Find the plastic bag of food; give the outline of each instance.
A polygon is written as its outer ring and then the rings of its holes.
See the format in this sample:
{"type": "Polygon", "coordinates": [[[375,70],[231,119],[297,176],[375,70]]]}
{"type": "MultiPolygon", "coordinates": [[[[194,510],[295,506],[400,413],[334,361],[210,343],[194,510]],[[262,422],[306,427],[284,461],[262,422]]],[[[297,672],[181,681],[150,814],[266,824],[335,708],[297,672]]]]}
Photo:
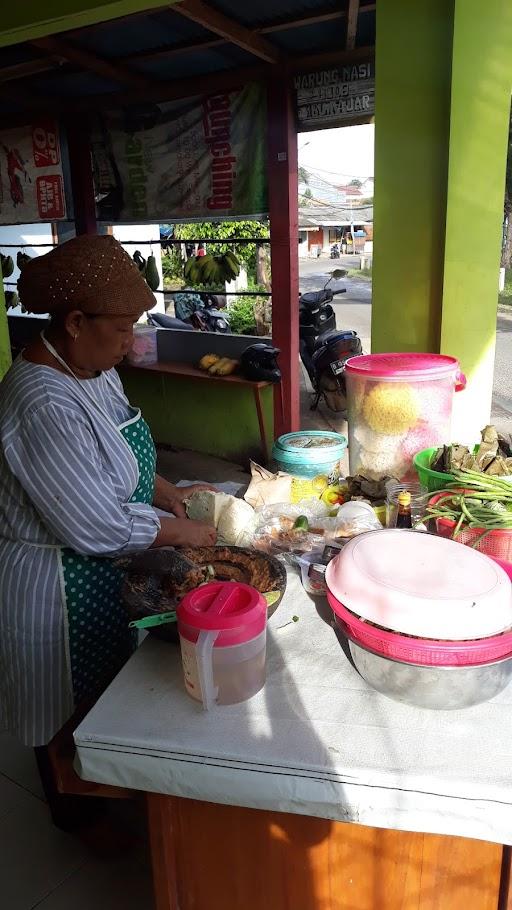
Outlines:
{"type": "Polygon", "coordinates": [[[252,542],[255,548],[274,555],[282,553],[304,553],[323,546],[325,532],[320,523],[329,516],[330,510],[324,503],[318,500],[305,500],[297,504],[283,503],[264,507],[257,511],[258,525],[252,542]]]}

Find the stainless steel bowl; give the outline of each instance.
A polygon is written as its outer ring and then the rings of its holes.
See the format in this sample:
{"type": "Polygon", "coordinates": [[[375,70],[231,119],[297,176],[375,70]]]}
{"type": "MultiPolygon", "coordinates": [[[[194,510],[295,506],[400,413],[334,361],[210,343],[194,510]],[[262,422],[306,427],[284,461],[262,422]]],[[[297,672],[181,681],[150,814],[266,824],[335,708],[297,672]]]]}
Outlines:
{"type": "Polygon", "coordinates": [[[375,653],[352,640],[348,640],[349,651],[354,665],[360,674],[373,688],[392,699],[423,708],[446,710],[458,709],[478,704],[487,701],[503,690],[512,678],[512,657],[508,657],[492,663],[466,667],[453,666],[445,667],[430,667],[401,662],[375,653]]]}

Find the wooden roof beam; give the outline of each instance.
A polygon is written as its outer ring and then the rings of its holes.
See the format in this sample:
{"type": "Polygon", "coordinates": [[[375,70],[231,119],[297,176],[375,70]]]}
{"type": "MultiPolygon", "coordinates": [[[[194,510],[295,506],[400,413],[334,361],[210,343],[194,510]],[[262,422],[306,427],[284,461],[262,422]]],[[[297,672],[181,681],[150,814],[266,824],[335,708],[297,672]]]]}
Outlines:
{"type": "Polygon", "coordinates": [[[268,63],[274,64],[279,62],[281,58],[280,51],[264,38],[237,22],[210,7],[201,0],[182,0],[168,8],[174,13],[185,17],[229,42],[241,48],[268,63]]]}
{"type": "Polygon", "coordinates": [[[354,50],[356,41],[358,19],[360,4],[360,0],[349,0],[347,20],[347,25],[345,49],[348,51],[354,50]]]}
{"type": "Polygon", "coordinates": [[[122,63],[109,61],[61,38],[52,36],[32,40],[31,44],[53,56],[57,56],[75,64],[83,69],[91,71],[108,80],[142,90],[150,88],[154,85],[154,80],[132,70],[122,63]]]}
{"type": "Polygon", "coordinates": [[[62,57],[43,57],[43,58],[5,66],[0,68],[0,84],[26,78],[30,76],[45,72],[54,71],[60,67],[64,61],[62,57]]]}

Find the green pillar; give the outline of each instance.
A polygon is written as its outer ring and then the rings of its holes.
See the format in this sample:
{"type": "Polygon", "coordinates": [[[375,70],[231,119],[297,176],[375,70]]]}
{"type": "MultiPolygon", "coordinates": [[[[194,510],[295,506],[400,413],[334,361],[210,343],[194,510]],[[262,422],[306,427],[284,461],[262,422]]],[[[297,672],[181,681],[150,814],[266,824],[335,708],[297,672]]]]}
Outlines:
{"type": "Polygon", "coordinates": [[[468,391],[458,396],[454,433],[472,439],[489,416],[496,321],[497,291],[509,111],[512,82],[512,3],[508,0],[490,0],[483,6],[474,0],[389,0],[377,6],[375,185],[375,239],[372,350],[438,350],[458,357],[469,380],[468,391]]]}
{"type": "Polygon", "coordinates": [[[2,278],[0,269],[0,381],[11,364],[11,356],[7,317],[5,305],[5,298],[2,278]]]}

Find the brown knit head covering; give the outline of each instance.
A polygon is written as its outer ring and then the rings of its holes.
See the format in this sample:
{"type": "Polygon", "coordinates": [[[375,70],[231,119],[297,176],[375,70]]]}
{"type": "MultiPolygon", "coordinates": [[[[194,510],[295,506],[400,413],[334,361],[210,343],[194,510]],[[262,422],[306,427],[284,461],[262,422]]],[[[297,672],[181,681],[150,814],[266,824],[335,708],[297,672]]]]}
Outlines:
{"type": "Polygon", "coordinates": [[[109,235],[82,235],[60,245],[48,253],[33,259],[24,265],[17,285],[22,304],[30,313],[55,315],[75,308],[87,314],[138,317],[155,306],[155,299],[134,261],[117,240],[109,235]]]}

